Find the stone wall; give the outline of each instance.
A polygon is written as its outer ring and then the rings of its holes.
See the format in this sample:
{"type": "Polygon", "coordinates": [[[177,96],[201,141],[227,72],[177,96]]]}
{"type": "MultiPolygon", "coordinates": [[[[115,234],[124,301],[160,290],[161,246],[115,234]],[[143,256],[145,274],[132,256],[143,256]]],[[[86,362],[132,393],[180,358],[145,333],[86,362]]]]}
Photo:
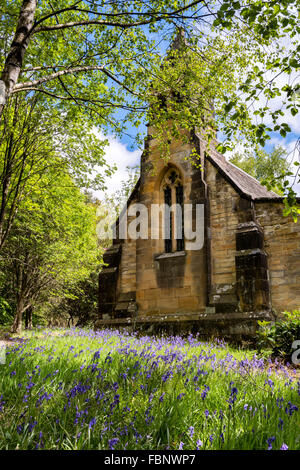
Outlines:
{"type": "Polygon", "coordinates": [[[256,202],[255,206],[256,212],[256,217],[263,229],[265,242],[265,250],[268,255],[269,274],[269,278],[271,293],[271,300],[272,308],[279,314],[285,310],[300,309],[300,221],[294,223],[291,217],[283,217],[283,204],[278,202],[269,202],[256,202]]]}
{"type": "Polygon", "coordinates": [[[231,311],[235,311],[237,307],[236,284],[235,256],[236,250],[236,233],[239,220],[237,209],[238,203],[240,198],[238,194],[211,163],[207,161],[205,177],[209,190],[210,219],[211,267],[211,280],[209,304],[215,307],[217,312],[231,311]]]}
{"type": "MultiPolygon", "coordinates": [[[[164,242],[161,236],[159,240],[151,240],[151,233],[148,240],[138,239],[136,260],[137,274],[137,287],[136,291],[139,316],[148,316],[169,313],[204,311],[206,304],[206,274],[205,247],[195,250],[172,253],[165,253],[164,242]]],[[[141,180],[139,202],[145,204],[150,214],[152,204],[160,204],[164,203],[160,189],[160,184],[164,174],[171,165],[175,166],[182,175],[184,191],[184,203],[204,203],[204,188],[201,182],[201,171],[191,163],[190,154],[194,146],[175,142],[171,144],[171,158],[166,163],[161,159],[156,140],[152,139],[150,134],[148,142],[148,152],[144,153],[141,164],[141,180]]],[[[151,127],[148,132],[151,134],[151,127]]]]}

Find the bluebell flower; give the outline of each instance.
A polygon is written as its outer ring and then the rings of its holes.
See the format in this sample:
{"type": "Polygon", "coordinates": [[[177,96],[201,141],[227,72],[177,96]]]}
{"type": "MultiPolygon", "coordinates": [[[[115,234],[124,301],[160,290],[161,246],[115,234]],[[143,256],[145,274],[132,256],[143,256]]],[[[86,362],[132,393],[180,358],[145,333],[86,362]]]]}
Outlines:
{"type": "Polygon", "coordinates": [[[203,442],[201,440],[197,440],[197,450],[199,450],[199,448],[203,446],[203,442]]]}
{"type": "Polygon", "coordinates": [[[108,441],[108,445],[110,450],[114,450],[115,445],[118,443],[119,439],[117,438],[113,438],[108,441]]]}
{"type": "Polygon", "coordinates": [[[24,425],[22,424],[20,425],[18,425],[17,428],[17,433],[20,435],[23,431],[24,425]]]}
{"type": "Polygon", "coordinates": [[[177,396],[177,400],[180,400],[183,396],[187,395],[185,393],[181,393],[177,396]]]}
{"type": "Polygon", "coordinates": [[[297,411],[298,411],[298,407],[295,405],[294,405],[290,402],[288,402],[288,404],[286,408],[285,409],[286,414],[289,414],[287,415],[292,416],[293,413],[297,411]]]}
{"type": "Polygon", "coordinates": [[[204,389],[201,395],[202,400],[204,400],[206,398],[207,394],[210,389],[209,386],[205,385],[204,384],[204,389]]]}
{"type": "Polygon", "coordinates": [[[269,450],[273,449],[272,448],[272,444],[275,440],[275,436],[273,436],[267,439],[268,449],[269,450]]]}
{"type": "Polygon", "coordinates": [[[96,423],[96,418],[93,418],[89,423],[89,429],[91,429],[96,423]]]}
{"type": "Polygon", "coordinates": [[[233,405],[237,398],[237,395],[238,391],[236,387],[232,387],[229,400],[227,400],[229,404],[229,408],[230,410],[232,409],[232,405],[233,405]]]}

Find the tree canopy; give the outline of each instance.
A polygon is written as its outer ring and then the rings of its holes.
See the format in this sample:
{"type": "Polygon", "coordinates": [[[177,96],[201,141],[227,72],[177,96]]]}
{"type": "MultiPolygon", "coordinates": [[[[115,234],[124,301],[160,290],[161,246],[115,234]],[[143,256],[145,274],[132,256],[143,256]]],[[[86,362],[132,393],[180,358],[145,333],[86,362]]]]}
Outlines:
{"type": "Polygon", "coordinates": [[[39,185],[41,193],[45,182],[43,175],[51,169],[52,173],[52,178],[60,180],[63,174],[71,174],[76,185],[83,188],[104,189],[104,176],[109,176],[114,169],[107,165],[104,156],[105,140],[100,140],[89,128],[85,119],[75,122],[66,115],[62,115],[54,109],[50,111],[44,108],[44,104],[35,95],[26,101],[22,95],[13,98],[10,106],[5,109],[0,125],[0,190],[1,194],[0,213],[0,250],[6,240],[21,202],[39,185]]]}
{"type": "Polygon", "coordinates": [[[43,186],[37,185],[33,189],[29,197],[23,201],[8,239],[1,252],[0,266],[2,286],[0,295],[11,301],[15,308],[14,331],[20,331],[22,324],[22,314],[32,307],[36,307],[52,298],[59,297],[64,297],[75,288],[76,284],[87,278],[99,265],[101,252],[97,246],[96,227],[96,206],[88,201],[76,186],[70,176],[53,174],[51,166],[42,176],[43,186]]]}
{"type": "MultiPolygon", "coordinates": [[[[282,117],[285,113],[296,114],[298,110],[296,98],[299,88],[297,81],[289,83],[288,76],[299,67],[299,45],[296,38],[299,33],[298,0],[268,1],[259,0],[223,1],[184,0],[142,1],[53,0],[50,4],[44,0],[5,0],[1,10],[1,44],[0,113],[9,102],[10,96],[21,93],[43,95],[45,106],[78,117],[84,113],[94,123],[107,129],[109,123],[117,132],[124,130],[125,122],[117,112],[121,109],[137,126],[144,117],[145,122],[152,116],[149,102],[153,104],[153,80],[159,96],[171,87],[173,93],[182,93],[182,79],[187,90],[186,96],[193,97],[192,91],[201,83],[201,91],[198,95],[199,104],[208,103],[213,99],[219,126],[229,141],[242,135],[263,146],[272,130],[285,137],[290,130],[289,124],[282,117]],[[181,57],[189,60],[173,60],[172,67],[161,67],[161,56],[178,30],[184,31],[187,39],[181,57]],[[280,97],[280,106],[272,106],[271,100],[280,97]],[[181,71],[185,67],[184,79],[181,71]],[[283,83],[278,84],[279,75],[283,83]]],[[[173,105],[171,114],[184,124],[202,126],[203,116],[195,105],[192,113],[180,113],[181,106],[173,105]]],[[[156,114],[160,121],[164,119],[165,113],[156,114]]]]}
{"type": "Polygon", "coordinates": [[[256,154],[248,149],[235,153],[229,157],[229,161],[237,166],[249,174],[262,183],[266,185],[275,192],[280,195],[284,195],[284,187],[283,182],[289,172],[289,164],[287,160],[287,151],[280,146],[275,146],[269,154],[265,150],[261,150],[256,154]]]}

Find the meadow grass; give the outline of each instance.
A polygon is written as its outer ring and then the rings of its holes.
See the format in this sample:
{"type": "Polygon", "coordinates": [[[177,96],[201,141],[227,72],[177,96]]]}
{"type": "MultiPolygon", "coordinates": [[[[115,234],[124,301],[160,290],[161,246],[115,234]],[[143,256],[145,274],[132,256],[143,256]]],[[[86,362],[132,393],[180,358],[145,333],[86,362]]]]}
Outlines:
{"type": "Polygon", "coordinates": [[[202,449],[300,449],[300,426],[299,409],[300,381],[292,377],[284,366],[257,357],[254,351],[237,350],[220,341],[204,342],[192,335],[186,338],[142,336],[108,329],[96,331],[74,328],[55,330],[37,330],[24,336],[22,340],[6,350],[6,363],[0,366],[0,449],[144,449],[148,450],[173,449],[193,450],[202,449]]]}

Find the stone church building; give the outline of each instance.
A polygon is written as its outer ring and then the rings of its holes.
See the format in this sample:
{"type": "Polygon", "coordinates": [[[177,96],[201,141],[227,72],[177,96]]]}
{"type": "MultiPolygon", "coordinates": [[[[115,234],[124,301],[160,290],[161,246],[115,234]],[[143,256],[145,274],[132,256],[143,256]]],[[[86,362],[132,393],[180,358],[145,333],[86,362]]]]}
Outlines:
{"type": "MultiPolygon", "coordinates": [[[[159,142],[154,136],[156,130],[149,125],[140,167],[140,178],[126,204],[122,216],[116,222],[116,235],[112,245],[104,254],[105,267],[101,271],[99,277],[99,315],[98,326],[130,326],[135,329],[156,333],[166,331],[170,333],[197,332],[204,336],[243,337],[252,336],[256,329],[258,320],[274,320],[282,311],[300,308],[300,221],[294,223],[291,217],[283,217],[283,198],[268,190],[252,177],[226,160],[224,156],[215,150],[216,145],[207,147],[200,133],[193,132],[188,135],[187,143],[177,139],[170,143],[170,158],[167,162],[161,158],[159,142]],[[146,213],[146,227],[136,236],[131,236],[130,226],[137,207],[146,213]],[[181,209],[181,218],[175,210],[170,212],[165,208],[174,206],[181,209]],[[152,211],[154,207],[162,209],[153,216],[152,211]],[[191,243],[191,231],[195,233],[195,243],[191,243]]],[[[172,51],[180,49],[185,40],[183,31],[179,30],[170,50],[166,63],[172,65],[172,51]]]]}
{"type": "MultiPolygon", "coordinates": [[[[116,326],[130,325],[151,332],[166,330],[172,332],[197,331],[203,335],[242,336],[252,335],[257,327],[257,320],[274,320],[282,311],[300,308],[300,221],[294,223],[291,217],[284,217],[282,197],[268,190],[252,177],[226,160],[223,155],[214,150],[205,151],[201,135],[193,134],[190,144],[177,142],[171,143],[171,158],[167,163],[160,158],[157,141],[151,135],[152,129],[149,125],[145,147],[141,160],[141,175],[127,203],[127,211],[133,204],[140,203],[150,210],[153,204],[171,203],[203,205],[203,245],[197,249],[188,249],[187,240],[174,237],[174,226],[169,237],[126,239],[116,238],[104,255],[106,266],[101,270],[99,278],[99,325],[116,326]],[[192,151],[195,146],[201,158],[201,168],[193,163],[192,151]]],[[[172,215],[169,223],[175,225],[172,215]]]]}

